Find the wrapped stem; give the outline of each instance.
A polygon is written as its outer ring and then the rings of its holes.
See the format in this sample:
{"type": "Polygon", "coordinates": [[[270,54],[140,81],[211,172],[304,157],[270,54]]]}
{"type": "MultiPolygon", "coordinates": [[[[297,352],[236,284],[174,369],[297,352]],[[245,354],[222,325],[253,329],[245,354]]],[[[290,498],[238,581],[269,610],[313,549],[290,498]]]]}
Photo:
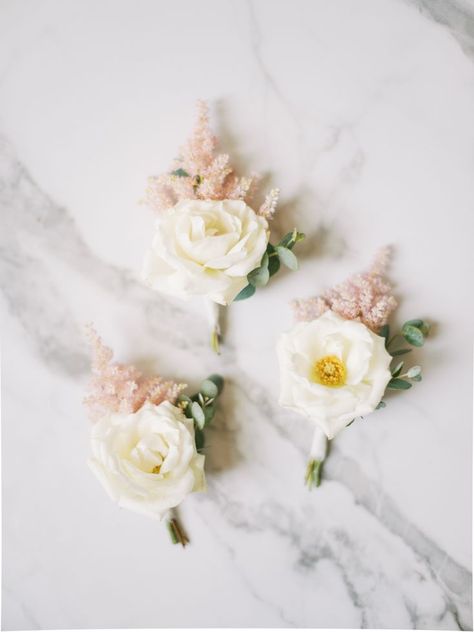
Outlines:
{"type": "Polygon", "coordinates": [[[328,444],[328,440],[324,432],[317,426],[314,431],[310,454],[310,459],[307,466],[305,478],[305,482],[309,489],[320,486],[322,473],[322,467],[326,457],[328,444]]]}
{"type": "Polygon", "coordinates": [[[211,347],[215,353],[220,354],[220,348],[219,344],[221,339],[221,331],[219,319],[219,305],[213,301],[207,300],[206,306],[207,308],[208,321],[210,326],[210,343],[211,347]]]}
{"type": "Polygon", "coordinates": [[[170,538],[173,544],[180,544],[184,547],[190,542],[182,528],[176,515],[172,514],[168,518],[166,524],[170,538]]]}

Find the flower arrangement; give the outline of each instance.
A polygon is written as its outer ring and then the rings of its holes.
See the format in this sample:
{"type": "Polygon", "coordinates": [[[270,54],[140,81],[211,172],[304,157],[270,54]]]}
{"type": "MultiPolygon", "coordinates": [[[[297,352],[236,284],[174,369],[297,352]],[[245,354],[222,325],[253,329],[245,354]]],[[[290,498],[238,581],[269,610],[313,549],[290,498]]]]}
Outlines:
{"type": "Polygon", "coordinates": [[[223,378],[214,374],[203,382],[198,393],[188,397],[182,392],[187,386],[157,376],[145,377],[135,366],[113,362],[113,353],[102,341],[92,326],[88,326],[86,332],[93,351],[92,376],[84,402],[92,422],[90,467],[109,495],[120,506],[158,520],[165,518],[172,541],[185,546],[188,540],[173,510],[192,492],[206,491],[204,468],[205,457],[202,453],[204,446],[204,427],[211,423],[215,413],[216,401],[223,388],[223,378]]]}
{"type": "Polygon", "coordinates": [[[341,430],[360,418],[386,405],[383,399],[386,390],[406,390],[422,379],[421,366],[413,366],[403,372],[405,363],[397,358],[423,345],[430,328],[429,324],[420,319],[407,321],[399,332],[390,338],[389,317],[397,305],[390,285],[384,278],[389,252],[386,248],[378,254],[369,270],[363,274],[358,274],[320,296],[292,302],[297,322],[291,330],[280,337],[277,347],[281,378],[280,404],[301,413],[310,419],[315,426],[311,454],[306,473],[306,482],[309,487],[320,486],[322,467],[327,451],[327,441],[333,439],[341,430]],[[409,345],[400,347],[401,340],[409,345]]]}
{"type": "Polygon", "coordinates": [[[228,306],[232,301],[249,298],[279,270],[281,263],[295,271],[299,265],[292,249],[305,236],[295,230],[283,237],[276,245],[271,245],[269,223],[274,215],[279,195],[279,189],[271,189],[257,210],[252,207],[259,182],[258,175],[238,177],[230,165],[228,154],[216,154],[217,139],[210,130],[207,104],[198,101],[198,116],[194,131],[167,173],[149,178],[145,201],[158,215],[151,247],[145,257],[142,273],[143,280],[152,289],[182,298],[203,297],[210,303],[211,333],[211,347],[219,352],[220,330],[218,319],[218,305],[228,306]]]}

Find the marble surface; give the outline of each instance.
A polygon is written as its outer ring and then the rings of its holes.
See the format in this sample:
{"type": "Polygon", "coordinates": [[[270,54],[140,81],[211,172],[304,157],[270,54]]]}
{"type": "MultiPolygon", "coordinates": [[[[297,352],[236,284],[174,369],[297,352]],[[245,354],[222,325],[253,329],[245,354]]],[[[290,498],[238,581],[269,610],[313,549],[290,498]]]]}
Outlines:
{"type": "Polygon", "coordinates": [[[452,0],[310,0],[288,1],[4,0],[0,7],[0,163],[3,390],[3,629],[134,627],[310,627],[471,629],[471,364],[472,306],[469,295],[473,223],[474,4],[452,0]],[[267,173],[267,182],[281,187],[282,205],[272,229],[276,238],[295,225],[306,233],[299,273],[281,273],[251,300],[231,306],[226,315],[226,343],[219,359],[208,348],[204,307],[159,297],[140,285],[137,275],[153,224],[152,213],[138,204],[148,175],[164,170],[193,125],[195,99],[208,98],[223,150],[231,152],[238,166],[267,173]],[[308,296],[366,266],[377,248],[387,242],[396,246],[390,274],[400,301],[396,321],[422,316],[436,322],[432,339],[416,356],[424,366],[424,380],[409,392],[388,397],[387,408],[350,427],[335,441],[320,490],[307,492],[302,479],[312,430],[306,420],[277,407],[278,379],[274,348],[277,335],[291,325],[290,298],[308,296]],[[228,381],[222,408],[209,437],[208,494],[188,498],[180,513],[193,542],[186,550],[170,546],[163,526],[113,506],[87,468],[88,424],[81,402],[88,375],[88,353],[80,329],[91,319],[120,359],[195,384],[209,372],[221,371],[228,381]]]}

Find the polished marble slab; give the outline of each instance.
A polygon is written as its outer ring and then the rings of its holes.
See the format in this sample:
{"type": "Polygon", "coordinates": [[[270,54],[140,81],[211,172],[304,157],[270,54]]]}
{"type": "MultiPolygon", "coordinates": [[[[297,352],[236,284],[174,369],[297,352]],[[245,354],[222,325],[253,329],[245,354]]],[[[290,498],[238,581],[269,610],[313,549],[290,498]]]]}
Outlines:
{"type": "Polygon", "coordinates": [[[158,0],[4,0],[0,8],[0,255],[3,368],[3,629],[132,627],[308,627],[472,629],[471,578],[471,385],[474,98],[474,4],[460,1],[342,0],[210,0],[173,2],[158,0]],[[231,152],[238,167],[267,172],[267,182],[281,187],[282,205],[272,229],[276,238],[296,225],[309,236],[301,245],[301,271],[281,273],[251,300],[230,306],[225,316],[226,341],[220,358],[209,350],[204,305],[158,297],[139,283],[138,273],[153,224],[152,213],[139,204],[148,175],[164,170],[192,126],[196,98],[208,99],[223,150],[231,152]],[[320,490],[308,492],[302,482],[311,429],[306,420],[279,408],[275,339],[293,323],[288,300],[311,295],[367,265],[378,247],[387,243],[395,245],[390,275],[400,302],[396,321],[422,316],[435,322],[432,339],[416,356],[424,368],[424,380],[409,392],[388,397],[388,408],[354,424],[335,440],[320,490]],[[180,516],[193,539],[186,551],[170,546],[162,526],[113,506],[87,468],[88,424],[81,402],[88,375],[88,353],[80,329],[91,319],[120,359],[196,384],[207,373],[219,371],[228,379],[221,411],[209,436],[208,493],[188,498],[180,516]]]}

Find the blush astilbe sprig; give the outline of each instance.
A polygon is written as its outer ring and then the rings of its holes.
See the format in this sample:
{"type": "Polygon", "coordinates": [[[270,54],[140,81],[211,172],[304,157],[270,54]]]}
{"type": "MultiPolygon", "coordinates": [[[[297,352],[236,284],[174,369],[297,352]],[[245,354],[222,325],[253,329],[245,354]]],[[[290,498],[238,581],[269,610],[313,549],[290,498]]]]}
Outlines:
{"type": "Polygon", "coordinates": [[[397,303],[392,293],[392,287],[384,277],[390,256],[390,248],[386,247],[378,252],[371,266],[367,272],[354,275],[342,283],[326,291],[322,295],[307,299],[293,300],[292,305],[296,319],[300,321],[310,321],[316,319],[327,310],[331,310],[346,319],[360,321],[373,331],[377,333],[388,321],[390,314],[396,308],[397,303]]]}
{"type": "MultiPolygon", "coordinates": [[[[149,178],[144,200],[154,211],[161,212],[186,199],[213,200],[224,200],[228,199],[241,200],[249,203],[254,196],[260,179],[256,173],[249,176],[238,177],[229,162],[228,154],[216,154],[217,138],[210,130],[208,108],[204,101],[198,101],[197,108],[198,112],[196,124],[191,137],[181,149],[178,158],[173,161],[170,172],[149,178]]],[[[273,217],[278,199],[279,189],[271,189],[257,213],[269,220],[273,217]]]]}
{"type": "Polygon", "coordinates": [[[92,376],[84,402],[91,420],[96,422],[109,413],[113,412],[126,414],[136,412],[147,401],[157,405],[165,401],[175,403],[179,395],[186,385],[167,380],[157,375],[146,377],[133,365],[114,362],[112,350],[103,343],[93,326],[89,323],[84,330],[93,352],[92,365],[92,376]]]}

